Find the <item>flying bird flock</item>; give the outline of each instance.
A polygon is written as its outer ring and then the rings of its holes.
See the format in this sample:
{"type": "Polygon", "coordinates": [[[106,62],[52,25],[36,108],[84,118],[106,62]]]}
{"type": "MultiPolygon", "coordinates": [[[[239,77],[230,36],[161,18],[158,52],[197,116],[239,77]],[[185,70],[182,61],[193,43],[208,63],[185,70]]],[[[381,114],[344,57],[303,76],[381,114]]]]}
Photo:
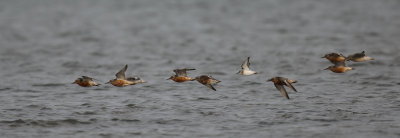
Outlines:
{"type": "MultiPolygon", "coordinates": [[[[352,67],[346,66],[346,62],[352,61],[353,62],[360,62],[369,61],[374,59],[370,57],[365,55],[365,51],[360,52],[362,53],[357,53],[349,55],[347,57],[339,53],[330,53],[326,54],[321,58],[326,58],[333,64],[324,70],[329,70],[335,73],[343,73],[356,69],[352,67]]],[[[200,75],[196,77],[187,77],[187,71],[192,71],[197,69],[191,68],[185,68],[181,69],[175,69],[172,71],[176,74],[167,79],[179,83],[195,80],[201,84],[215,91],[217,89],[212,86],[222,81],[216,79],[209,75],[200,75]]],[[[117,87],[123,87],[131,85],[146,83],[146,81],[138,77],[126,77],[125,73],[129,65],[125,65],[120,71],[115,74],[116,78],[108,81],[106,84],[110,84],[117,87]]],[[[285,86],[296,92],[298,92],[292,84],[298,81],[283,77],[276,76],[267,80],[273,82],[276,88],[285,98],[290,99],[288,94],[284,86],[285,86]]],[[[100,84],[96,82],[93,78],[87,76],[83,76],[77,79],[72,83],[84,87],[99,86],[100,84]]],[[[244,61],[241,66],[242,69],[235,74],[237,74],[245,76],[257,74],[257,72],[250,69],[250,57],[247,57],[244,61]]]]}

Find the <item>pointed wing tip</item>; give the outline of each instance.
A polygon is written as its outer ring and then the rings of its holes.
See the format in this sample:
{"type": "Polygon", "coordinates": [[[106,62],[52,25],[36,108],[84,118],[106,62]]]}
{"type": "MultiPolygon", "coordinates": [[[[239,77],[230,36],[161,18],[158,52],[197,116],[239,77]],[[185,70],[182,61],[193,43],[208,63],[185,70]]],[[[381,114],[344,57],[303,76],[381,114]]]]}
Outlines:
{"type": "Polygon", "coordinates": [[[217,90],[210,84],[205,85],[215,91],[217,90]]]}
{"type": "Polygon", "coordinates": [[[126,70],[128,67],[127,63],[123,68],[122,70],[126,70]]]}
{"type": "MultiPolygon", "coordinates": [[[[290,99],[290,98],[286,91],[284,91],[286,92],[281,94],[288,99],[290,99]]],[[[281,90],[281,92],[282,92],[282,91],[281,90]]]]}
{"type": "Polygon", "coordinates": [[[128,67],[127,63],[124,67],[125,68],[123,68],[118,72],[115,74],[116,78],[121,79],[125,79],[125,73],[128,67]]]}
{"type": "Polygon", "coordinates": [[[297,92],[297,91],[292,84],[293,83],[295,83],[288,80],[285,81],[285,82],[287,86],[293,90],[293,91],[297,92]]]}
{"type": "Polygon", "coordinates": [[[278,90],[279,90],[282,95],[288,99],[289,99],[289,96],[286,90],[283,86],[284,85],[275,84],[274,82],[274,84],[277,89],[278,90]]]}

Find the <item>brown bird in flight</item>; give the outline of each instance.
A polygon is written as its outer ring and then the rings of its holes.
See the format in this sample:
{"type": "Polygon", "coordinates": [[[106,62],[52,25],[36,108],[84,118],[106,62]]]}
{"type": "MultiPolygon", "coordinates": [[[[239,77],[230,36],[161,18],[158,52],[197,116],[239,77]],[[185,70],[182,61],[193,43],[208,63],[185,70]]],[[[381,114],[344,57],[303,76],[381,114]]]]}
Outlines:
{"type": "Polygon", "coordinates": [[[122,87],[130,85],[134,85],[139,83],[143,83],[147,82],[143,80],[138,77],[133,77],[127,78],[125,77],[125,73],[128,67],[129,66],[125,65],[124,68],[123,68],[117,73],[116,74],[116,79],[113,79],[106,83],[111,83],[113,85],[118,87],[122,87]]]}
{"type": "Polygon", "coordinates": [[[78,84],[79,86],[86,87],[96,86],[100,85],[100,84],[94,81],[93,78],[85,76],[80,77],[82,78],[78,78],[71,84],[78,84]]]}
{"type": "Polygon", "coordinates": [[[342,62],[335,62],[333,66],[330,66],[324,70],[331,70],[332,72],[339,73],[343,73],[351,70],[355,70],[355,68],[346,66],[345,63],[345,61],[340,61],[342,62]]]}
{"type": "Polygon", "coordinates": [[[374,59],[370,57],[365,55],[365,51],[360,52],[362,53],[357,53],[350,55],[346,58],[346,61],[350,61],[350,60],[354,62],[360,62],[374,60],[374,59]]]}
{"type": "Polygon", "coordinates": [[[298,81],[294,80],[291,80],[287,78],[281,77],[275,77],[270,79],[267,81],[272,81],[277,89],[281,92],[280,93],[288,99],[290,99],[286,90],[284,87],[284,85],[285,85],[290,88],[296,92],[298,91],[292,86],[292,83],[296,83],[298,81]]]}
{"type": "Polygon", "coordinates": [[[337,53],[328,53],[330,54],[326,54],[322,57],[320,58],[325,58],[327,59],[334,64],[338,62],[341,62],[346,60],[346,57],[341,54],[337,53]]]}
{"type": "Polygon", "coordinates": [[[215,84],[220,82],[222,82],[216,79],[211,76],[203,75],[200,76],[197,76],[195,79],[200,83],[206,86],[215,91],[217,90],[211,85],[214,84],[215,84]]]}
{"type": "Polygon", "coordinates": [[[191,78],[187,76],[187,71],[196,70],[194,69],[190,69],[184,68],[186,69],[176,69],[172,70],[174,71],[176,75],[174,75],[167,79],[168,80],[170,79],[176,82],[182,83],[180,82],[192,81],[196,79],[192,78],[191,78]]]}

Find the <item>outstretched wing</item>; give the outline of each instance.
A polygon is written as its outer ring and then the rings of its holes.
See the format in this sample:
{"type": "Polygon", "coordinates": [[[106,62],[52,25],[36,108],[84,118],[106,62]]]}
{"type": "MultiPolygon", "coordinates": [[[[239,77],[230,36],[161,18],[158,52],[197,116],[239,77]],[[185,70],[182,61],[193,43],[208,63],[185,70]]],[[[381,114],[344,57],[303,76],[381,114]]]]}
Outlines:
{"type": "Polygon", "coordinates": [[[83,79],[91,80],[92,82],[93,78],[86,76],[82,76],[83,79]]]}
{"type": "Polygon", "coordinates": [[[241,66],[243,70],[244,69],[249,69],[250,63],[249,61],[250,57],[246,57],[248,58],[243,62],[241,66]]]}
{"type": "Polygon", "coordinates": [[[212,90],[216,91],[216,89],[210,84],[205,84],[205,86],[206,86],[212,89],[212,90]]]}
{"type": "Polygon", "coordinates": [[[347,58],[340,53],[330,53],[328,54],[327,54],[323,57],[321,58],[325,58],[328,59],[331,63],[336,64],[337,60],[341,60],[341,58],[342,58],[346,59],[347,58]]]}
{"type": "Polygon", "coordinates": [[[356,53],[351,57],[354,58],[360,58],[365,57],[365,51],[360,52],[362,53],[356,53]]]}
{"type": "MultiPolygon", "coordinates": [[[[296,92],[298,91],[293,87],[292,82],[287,79],[284,81],[287,86],[296,92]]],[[[295,82],[297,81],[292,81],[295,82]]]]}
{"type": "Polygon", "coordinates": [[[138,80],[142,80],[138,77],[130,77],[125,80],[133,81],[138,80]]]}
{"type": "Polygon", "coordinates": [[[186,71],[194,70],[196,69],[174,69],[176,70],[172,70],[176,73],[176,76],[187,77],[187,75],[186,71]]]}
{"type": "Polygon", "coordinates": [[[116,78],[119,79],[125,79],[125,73],[127,69],[128,66],[126,65],[125,64],[124,68],[123,68],[117,73],[116,74],[116,78]]]}
{"type": "Polygon", "coordinates": [[[276,88],[280,91],[280,93],[288,99],[290,99],[284,87],[282,86],[284,85],[274,84],[276,88]]]}

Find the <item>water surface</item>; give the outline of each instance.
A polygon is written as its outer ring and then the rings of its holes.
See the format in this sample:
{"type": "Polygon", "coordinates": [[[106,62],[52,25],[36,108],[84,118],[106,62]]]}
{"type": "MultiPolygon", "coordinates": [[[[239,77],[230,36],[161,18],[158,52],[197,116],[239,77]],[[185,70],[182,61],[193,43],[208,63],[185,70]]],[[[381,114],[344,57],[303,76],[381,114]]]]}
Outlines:
{"type": "Polygon", "coordinates": [[[170,1],[154,0],[117,1],[97,0],[54,0],[34,1],[0,1],[0,8],[0,106],[0,133],[6,137],[276,137],[400,137],[400,101],[399,97],[400,51],[400,1],[391,0],[381,1],[369,0],[341,1],[295,0],[260,0],[250,1],[228,0],[174,0],[170,1]],[[114,78],[114,74],[126,64],[129,66],[127,75],[138,75],[149,83],[120,88],[104,84],[98,87],[85,88],[70,84],[78,77],[84,75],[93,77],[102,83],[114,78]],[[323,69],[331,64],[320,56],[330,52],[340,52],[346,55],[364,51],[376,60],[362,63],[346,63],[357,69],[340,75],[323,69]],[[213,91],[196,82],[176,83],[166,79],[173,74],[172,69],[186,67],[198,70],[189,72],[189,76],[209,74],[222,81],[213,91]],[[299,81],[294,85],[299,92],[289,91],[290,100],[286,100],[267,79],[280,75],[299,81]],[[250,76],[240,76],[235,74],[240,68],[241,63],[247,56],[251,56],[251,67],[260,74],[250,76]]]}

